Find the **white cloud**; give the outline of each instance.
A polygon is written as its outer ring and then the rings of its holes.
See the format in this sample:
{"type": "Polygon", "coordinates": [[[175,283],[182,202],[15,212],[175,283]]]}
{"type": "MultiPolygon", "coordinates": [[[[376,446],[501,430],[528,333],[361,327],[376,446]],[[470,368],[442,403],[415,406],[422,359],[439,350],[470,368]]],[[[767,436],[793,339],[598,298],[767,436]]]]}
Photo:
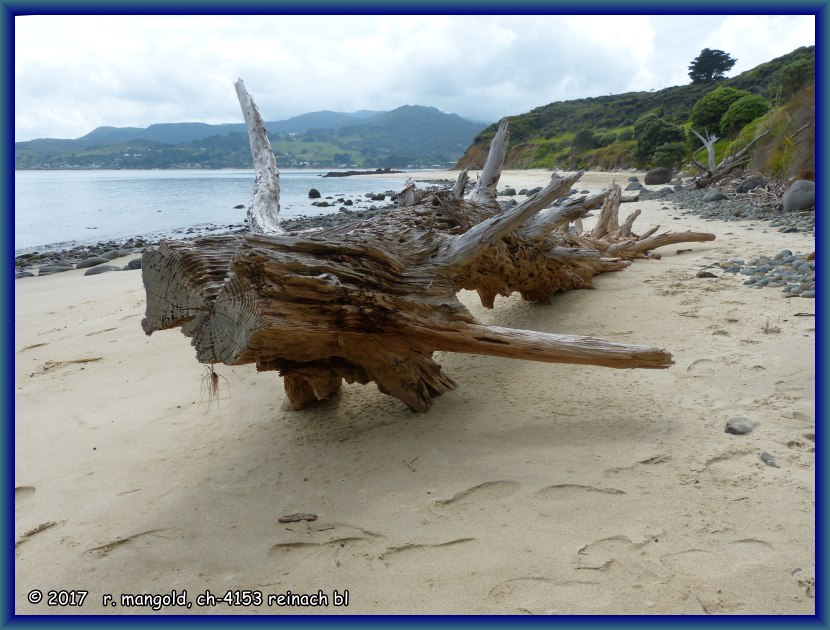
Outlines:
{"type": "Polygon", "coordinates": [[[41,137],[78,137],[101,125],[146,126],[153,123],[183,121],[223,122],[242,121],[231,82],[241,76],[269,121],[317,110],[389,109],[406,104],[431,105],[463,116],[492,121],[555,101],[688,83],[687,65],[704,47],[721,48],[739,60],[733,74],[815,41],[814,16],[547,16],[28,16],[15,18],[15,136],[19,140],[41,137]]]}

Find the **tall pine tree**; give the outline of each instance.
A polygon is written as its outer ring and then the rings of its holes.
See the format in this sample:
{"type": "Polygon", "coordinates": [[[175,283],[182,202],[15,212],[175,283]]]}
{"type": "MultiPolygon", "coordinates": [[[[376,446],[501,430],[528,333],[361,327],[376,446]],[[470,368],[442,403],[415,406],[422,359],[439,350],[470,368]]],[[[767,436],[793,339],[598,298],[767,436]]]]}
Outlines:
{"type": "Polygon", "coordinates": [[[705,48],[701,52],[692,62],[689,66],[689,76],[693,83],[705,83],[715,81],[723,78],[724,74],[734,66],[737,60],[724,51],[705,48]]]}

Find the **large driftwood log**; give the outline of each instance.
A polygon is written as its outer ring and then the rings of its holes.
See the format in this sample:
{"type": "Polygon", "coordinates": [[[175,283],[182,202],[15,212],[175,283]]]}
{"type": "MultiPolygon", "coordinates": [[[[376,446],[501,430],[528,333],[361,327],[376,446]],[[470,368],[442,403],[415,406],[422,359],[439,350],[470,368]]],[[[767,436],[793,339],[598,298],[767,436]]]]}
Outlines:
{"type": "Polygon", "coordinates": [[[147,295],[146,316],[141,324],[146,333],[179,326],[192,340],[200,363],[256,364],[258,370],[277,370],[283,376],[288,409],[297,409],[335,393],[342,382],[375,383],[382,392],[395,396],[415,411],[427,411],[435,397],[457,386],[431,357],[435,351],[463,352],[520,359],[626,368],[668,368],[672,355],[660,348],[614,343],[590,337],[557,335],[481,325],[455,296],[460,289],[476,290],[484,306],[492,308],[496,296],[518,292],[527,300],[546,302],[558,291],[590,287],[593,276],[604,271],[618,271],[659,244],[713,239],[713,235],[692,233],[662,235],[644,239],[631,233],[632,219],[618,226],[619,188],[547,210],[552,202],[565,195],[583,173],[562,177],[554,175],[548,187],[504,213],[495,202],[494,193],[506,150],[507,125],[503,123],[494,141],[486,177],[480,177],[471,202],[461,198],[467,173],[463,173],[453,190],[433,192],[415,204],[384,213],[361,223],[298,236],[256,234],[206,238],[191,242],[166,241],[143,255],[142,272],[147,295]],[[604,200],[602,237],[558,231],[604,200]]]}

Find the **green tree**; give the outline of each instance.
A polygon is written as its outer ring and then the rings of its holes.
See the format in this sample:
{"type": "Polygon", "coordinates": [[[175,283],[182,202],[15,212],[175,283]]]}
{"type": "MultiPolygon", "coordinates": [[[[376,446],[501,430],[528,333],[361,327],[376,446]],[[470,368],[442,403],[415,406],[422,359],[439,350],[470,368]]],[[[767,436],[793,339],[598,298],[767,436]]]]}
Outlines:
{"type": "Polygon", "coordinates": [[[624,128],[626,129],[621,130],[617,137],[617,141],[627,141],[633,139],[633,129],[629,128],[624,128]]]}
{"type": "Polygon", "coordinates": [[[705,83],[715,81],[723,78],[724,74],[734,66],[737,60],[724,51],[714,49],[705,48],[701,52],[692,62],[688,67],[689,71],[688,74],[693,83],[705,83]]]}
{"type": "Polygon", "coordinates": [[[713,90],[705,95],[694,104],[691,113],[691,118],[694,128],[699,131],[707,130],[713,132],[719,131],[721,119],[732,104],[741,98],[748,96],[749,92],[730,87],[721,87],[713,90]]]}
{"type": "Polygon", "coordinates": [[[724,114],[720,123],[720,131],[722,136],[733,138],[743,127],[757,118],[767,113],[770,108],[769,103],[761,97],[756,95],[747,95],[734,102],[724,114]]]}
{"type": "Polygon", "coordinates": [[[811,59],[801,58],[787,64],[774,73],[772,80],[772,84],[771,89],[772,95],[778,95],[789,98],[815,77],[815,64],[811,59]]]}
{"type": "Polygon", "coordinates": [[[597,135],[595,144],[597,148],[605,147],[613,143],[617,140],[617,134],[612,131],[606,131],[597,135]]]}
{"type": "Polygon", "coordinates": [[[574,152],[581,152],[595,148],[596,144],[596,139],[593,133],[590,129],[585,128],[578,131],[575,135],[571,143],[571,146],[574,152]]]}
{"type": "Polygon", "coordinates": [[[652,160],[654,164],[661,166],[674,168],[679,167],[682,163],[686,154],[684,142],[671,142],[662,144],[655,149],[652,160]]]}
{"type": "Polygon", "coordinates": [[[634,158],[638,165],[645,167],[654,163],[654,155],[659,146],[669,143],[683,143],[684,135],[682,130],[653,113],[649,113],[639,118],[634,127],[634,138],[637,143],[634,153],[634,158]]]}

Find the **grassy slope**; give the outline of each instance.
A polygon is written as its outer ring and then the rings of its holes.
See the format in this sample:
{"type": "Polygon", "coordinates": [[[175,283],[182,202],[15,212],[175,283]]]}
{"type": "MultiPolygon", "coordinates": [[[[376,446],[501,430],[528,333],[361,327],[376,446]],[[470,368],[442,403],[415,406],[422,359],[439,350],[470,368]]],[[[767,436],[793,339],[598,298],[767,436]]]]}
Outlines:
{"type": "MultiPolygon", "coordinates": [[[[735,77],[712,84],[692,84],[667,88],[656,92],[637,92],[551,103],[518,116],[509,117],[511,140],[506,162],[506,168],[540,168],[559,169],[590,168],[604,170],[634,166],[633,153],[636,143],[631,140],[617,141],[605,147],[574,153],[570,145],[576,130],[587,127],[596,133],[612,131],[618,134],[625,129],[633,130],[633,125],[640,116],[653,112],[678,125],[687,124],[693,104],[716,86],[730,86],[767,97],[772,77],[778,69],[797,58],[805,56],[814,58],[815,47],[806,47],[760,65],[735,77]]],[[[479,169],[483,164],[489,145],[497,126],[493,124],[478,135],[457,164],[458,169],[468,166],[479,169]]],[[[718,148],[723,152],[729,143],[721,142],[718,148]]],[[[807,162],[811,159],[804,156],[794,161],[807,162]]]]}

